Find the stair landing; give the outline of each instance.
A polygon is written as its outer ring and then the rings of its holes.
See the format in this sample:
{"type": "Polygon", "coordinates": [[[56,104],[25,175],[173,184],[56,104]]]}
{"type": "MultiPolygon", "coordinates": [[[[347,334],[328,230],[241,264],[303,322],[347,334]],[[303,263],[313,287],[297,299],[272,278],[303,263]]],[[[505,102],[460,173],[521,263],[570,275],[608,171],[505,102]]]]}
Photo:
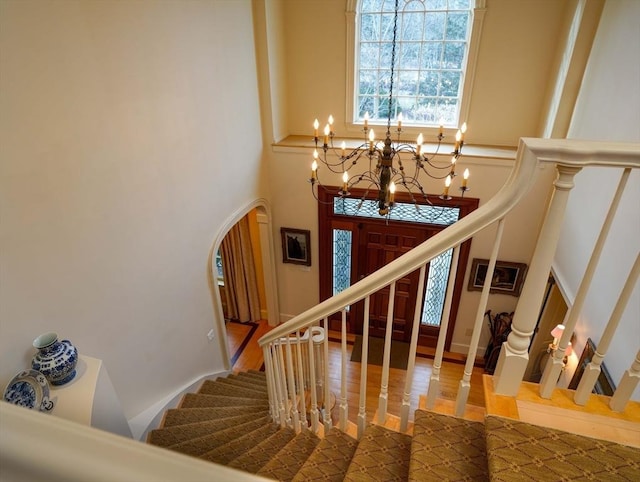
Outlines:
{"type": "Polygon", "coordinates": [[[573,401],[574,390],[556,388],[553,393],[551,399],[542,399],[538,393],[538,384],[523,381],[516,397],[503,396],[495,393],[493,376],[484,374],[483,379],[487,415],[496,415],[589,437],[596,438],[640,448],[640,403],[630,401],[623,412],[614,412],[607,406],[611,397],[592,394],[585,406],[576,405],[573,401]]]}

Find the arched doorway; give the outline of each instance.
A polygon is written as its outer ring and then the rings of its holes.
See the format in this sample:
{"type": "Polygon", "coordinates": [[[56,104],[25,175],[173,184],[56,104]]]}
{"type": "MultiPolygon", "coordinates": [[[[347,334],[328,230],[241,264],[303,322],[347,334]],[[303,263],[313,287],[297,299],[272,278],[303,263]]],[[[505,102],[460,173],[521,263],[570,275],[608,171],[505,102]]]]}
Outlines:
{"type": "Polygon", "coordinates": [[[262,266],[260,279],[264,292],[264,302],[266,306],[263,318],[268,320],[269,325],[276,326],[279,322],[279,314],[275,260],[275,251],[272,233],[271,212],[265,199],[259,199],[232,214],[220,231],[213,244],[209,255],[208,266],[209,283],[214,307],[214,330],[218,335],[219,343],[226,369],[231,369],[230,356],[230,351],[228,346],[223,305],[223,300],[220,289],[220,277],[217,265],[218,254],[223,240],[233,226],[246,216],[253,219],[255,253],[260,257],[262,266]]]}

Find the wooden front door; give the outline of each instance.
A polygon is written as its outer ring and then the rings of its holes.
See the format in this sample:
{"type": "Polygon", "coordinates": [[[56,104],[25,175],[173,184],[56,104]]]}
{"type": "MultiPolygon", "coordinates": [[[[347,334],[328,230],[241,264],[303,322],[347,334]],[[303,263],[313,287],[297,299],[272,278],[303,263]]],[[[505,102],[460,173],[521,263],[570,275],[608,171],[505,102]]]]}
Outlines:
{"type": "MultiPolygon", "coordinates": [[[[335,209],[335,201],[338,188],[329,188],[319,191],[318,213],[319,217],[319,258],[320,300],[326,299],[386,265],[445,228],[443,224],[388,219],[362,215],[358,210],[348,213],[335,209]]],[[[418,287],[419,269],[396,282],[396,293],[394,306],[392,334],[395,340],[410,341],[416,302],[423,308],[426,284],[418,287]]],[[[385,334],[390,289],[386,287],[370,296],[369,318],[370,335],[383,338],[385,334]]],[[[453,332],[470,246],[470,239],[461,246],[445,344],[445,350],[449,349],[453,332]]],[[[440,319],[434,323],[431,311],[425,324],[421,323],[418,344],[435,347],[440,330],[440,319]]],[[[364,314],[364,300],[347,308],[346,320],[349,333],[362,334],[364,314]]],[[[471,198],[455,198],[444,203],[435,202],[437,206],[452,207],[459,210],[459,220],[478,207],[478,200],[471,198]]],[[[330,330],[340,332],[343,316],[338,312],[329,317],[330,330]]],[[[396,193],[396,202],[408,203],[413,211],[413,200],[403,193],[396,193]]],[[[364,197],[372,198],[373,194],[352,188],[353,200],[364,197]]],[[[430,265],[426,265],[426,273],[430,277],[430,265]]],[[[440,281],[439,286],[446,285],[446,279],[440,281]]],[[[442,272],[440,261],[438,272],[442,272]]]]}
{"type": "MultiPolygon", "coordinates": [[[[428,231],[424,228],[391,226],[378,223],[376,224],[359,224],[359,242],[356,267],[358,279],[365,277],[399,257],[427,239],[428,231]]],[[[419,270],[416,271],[398,280],[395,285],[395,296],[392,335],[393,339],[410,342],[413,319],[416,302],[422,303],[424,287],[418,287],[419,270]]],[[[369,311],[369,332],[371,336],[384,337],[386,329],[390,287],[385,287],[371,296],[369,311]]],[[[363,334],[364,303],[360,302],[354,307],[353,318],[354,333],[363,334]]]]}

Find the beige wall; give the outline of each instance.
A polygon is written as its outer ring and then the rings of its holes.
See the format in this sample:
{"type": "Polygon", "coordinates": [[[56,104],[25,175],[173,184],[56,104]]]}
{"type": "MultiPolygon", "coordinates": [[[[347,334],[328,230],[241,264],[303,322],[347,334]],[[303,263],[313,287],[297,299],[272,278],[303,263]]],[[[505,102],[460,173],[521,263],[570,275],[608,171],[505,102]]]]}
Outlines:
{"type": "Polygon", "coordinates": [[[30,365],[32,339],[50,329],[75,343],[81,353],[103,359],[129,419],[197,377],[223,369],[219,337],[211,344],[205,335],[215,326],[207,277],[207,259],[212,242],[231,211],[263,195],[265,178],[260,169],[261,145],[251,3],[247,0],[221,1],[195,0],[139,1],[1,1],[0,6],[0,161],[0,382],[4,386],[16,372],[30,365]]]}
{"type": "MultiPolygon", "coordinates": [[[[516,146],[519,138],[537,136],[545,101],[563,25],[568,0],[489,0],[487,6],[469,115],[467,141],[472,144],[516,146]]],[[[345,126],[346,80],[346,29],[345,16],[346,0],[283,0],[286,6],[283,34],[286,38],[287,74],[287,93],[289,134],[312,136],[312,124],[315,117],[324,120],[332,113],[336,120],[336,130],[339,134],[347,132],[345,126]]]]}

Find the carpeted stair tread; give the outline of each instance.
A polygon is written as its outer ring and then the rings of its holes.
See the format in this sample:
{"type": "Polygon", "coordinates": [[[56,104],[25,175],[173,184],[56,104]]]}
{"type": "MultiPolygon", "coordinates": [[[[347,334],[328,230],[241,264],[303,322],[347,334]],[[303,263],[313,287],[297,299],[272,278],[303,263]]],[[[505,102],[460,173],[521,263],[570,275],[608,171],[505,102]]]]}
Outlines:
{"type": "Polygon", "coordinates": [[[283,448],[288,442],[296,436],[295,431],[290,428],[285,428],[278,431],[249,450],[232,460],[228,465],[229,466],[251,473],[255,474],[275,456],[277,452],[283,448]]]}
{"type": "Polygon", "coordinates": [[[304,429],[297,436],[288,443],[263,467],[257,473],[257,475],[282,481],[291,481],[320,442],[319,438],[309,430],[304,429]]]}
{"type": "Polygon", "coordinates": [[[234,386],[230,384],[220,381],[205,380],[201,386],[197,393],[208,395],[215,395],[261,399],[266,400],[267,396],[266,392],[234,386]]]}
{"type": "Polygon", "coordinates": [[[410,458],[411,436],[392,431],[383,427],[375,425],[368,425],[359,443],[345,477],[344,481],[406,481],[408,477],[410,458]]]}
{"type": "Polygon", "coordinates": [[[218,407],[190,408],[181,408],[171,409],[166,412],[163,423],[162,428],[166,428],[178,425],[182,425],[220,418],[225,418],[245,415],[251,412],[256,417],[261,417],[268,413],[268,408],[261,405],[253,406],[240,406],[218,407]]]}
{"type": "Polygon", "coordinates": [[[261,417],[253,413],[245,413],[244,415],[207,420],[157,429],[151,431],[147,439],[148,443],[158,446],[168,446],[177,444],[187,440],[201,437],[219,431],[234,427],[254,420],[261,417]]]}
{"type": "Polygon", "coordinates": [[[413,438],[411,444],[411,458],[409,468],[409,481],[418,481],[425,480],[425,473],[435,480],[478,481],[489,481],[488,475],[484,423],[465,420],[454,416],[438,414],[430,411],[418,410],[415,413],[413,438]]]}
{"type": "Polygon", "coordinates": [[[266,373],[265,371],[250,369],[245,372],[241,372],[246,374],[258,376],[262,378],[266,379],[266,373]]]}
{"type": "Polygon", "coordinates": [[[514,481],[525,480],[538,481],[561,480],[597,480],[606,481],[621,480],[638,481],[640,476],[640,449],[619,444],[613,442],[586,437],[519,421],[495,416],[488,416],[485,421],[489,473],[492,481],[514,481]]]}
{"type": "Polygon", "coordinates": [[[259,398],[233,397],[235,396],[218,395],[194,393],[187,393],[184,397],[179,408],[227,407],[256,406],[268,408],[268,403],[267,399],[259,398]]]}
{"type": "Polygon", "coordinates": [[[263,377],[242,372],[237,374],[229,377],[245,381],[249,383],[253,383],[260,387],[267,387],[267,382],[266,377],[263,377]]]}
{"type": "Polygon", "coordinates": [[[315,481],[330,481],[341,482],[344,478],[358,444],[357,440],[336,428],[332,428],[320,442],[314,451],[306,461],[293,479],[294,482],[315,481]]]}
{"type": "Polygon", "coordinates": [[[265,439],[277,432],[279,427],[277,424],[273,423],[269,420],[252,431],[244,430],[240,431],[240,427],[237,428],[240,436],[201,455],[200,458],[213,462],[223,464],[227,464],[252,448],[265,439]]]}
{"type": "Polygon", "coordinates": [[[258,383],[252,383],[245,380],[236,378],[232,378],[230,377],[216,379],[216,383],[217,382],[229,385],[254,391],[260,393],[267,394],[266,385],[262,385],[258,383]]]}
{"type": "Polygon", "coordinates": [[[265,425],[271,423],[271,418],[267,416],[258,419],[207,435],[192,439],[173,445],[166,447],[184,454],[196,456],[200,456],[243,436],[248,432],[251,432],[265,425]]]}

